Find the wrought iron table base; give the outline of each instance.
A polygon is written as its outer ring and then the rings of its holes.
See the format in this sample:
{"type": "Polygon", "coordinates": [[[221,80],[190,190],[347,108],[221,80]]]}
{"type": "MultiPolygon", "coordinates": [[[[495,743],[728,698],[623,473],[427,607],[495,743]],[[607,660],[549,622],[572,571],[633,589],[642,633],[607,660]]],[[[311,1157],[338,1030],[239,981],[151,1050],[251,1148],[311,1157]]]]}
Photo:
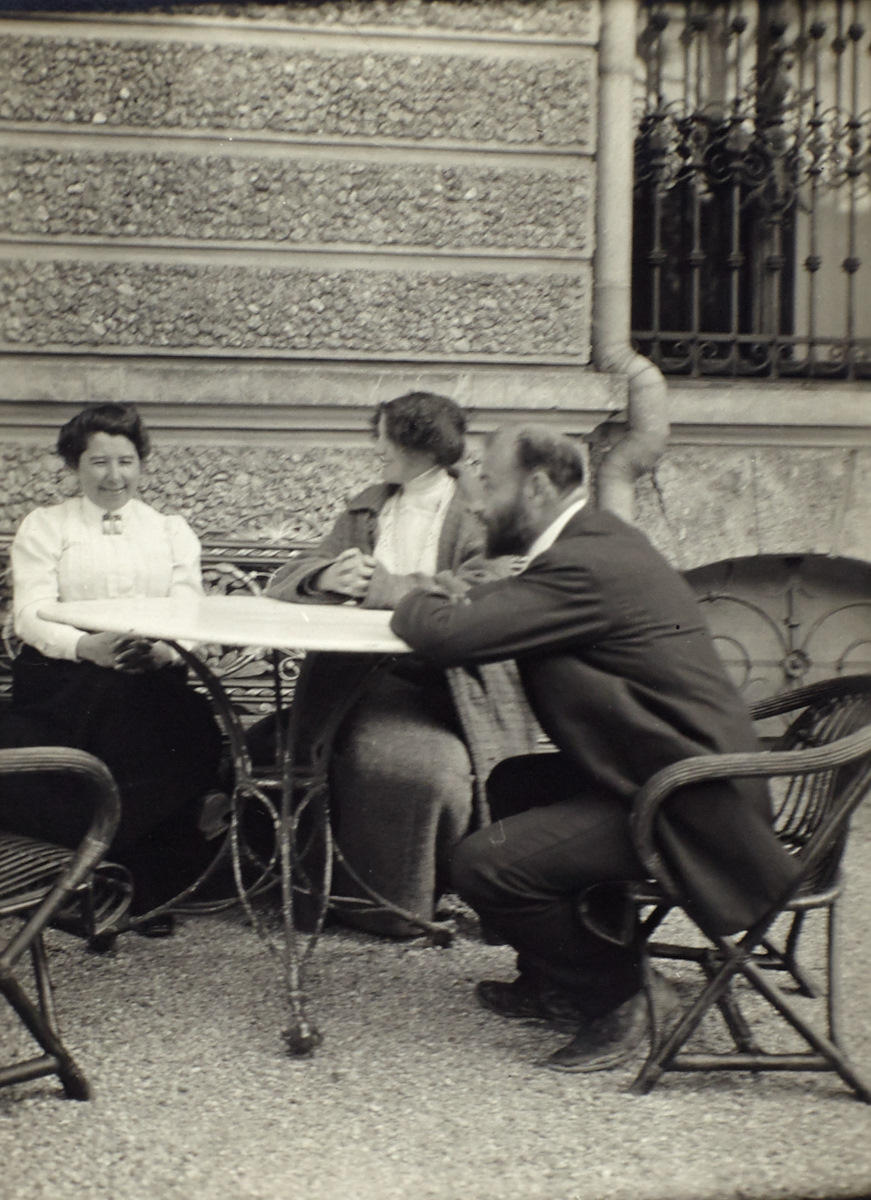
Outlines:
{"type": "Polygon", "coordinates": [[[379,655],[368,672],[337,701],[330,716],[312,746],[311,759],[305,766],[294,762],[297,716],[303,707],[308,674],[304,663],[300,674],[283,751],[281,780],[259,780],[255,776],[242,725],[221,683],[203,660],[177,643],[172,643],[207,690],[230,746],[234,775],[229,828],[212,862],[196,880],[168,902],[132,920],[131,926],[171,910],[219,911],[240,901],[248,919],[272,954],[280,954],[263,921],[252,905],[252,898],[280,882],[283,941],[282,966],[290,1013],[290,1025],[281,1035],[291,1056],[309,1056],[324,1039],[307,1014],[305,972],[325,923],[329,906],[344,905],[388,912],[417,927],[438,946],[447,946],[453,937],[451,927],[426,919],[397,905],[373,889],[349,863],[333,836],[329,800],[328,771],[333,745],[341,725],[372,675],[390,658],[379,655]],[[263,806],[276,832],[276,845],[268,861],[262,862],[245,844],[243,826],[244,811],[252,800],[263,806]],[[226,900],[197,903],[194,898],[230,853],[237,896],[226,900]],[[312,835],[320,847],[320,879],[314,880],[303,859],[312,857],[300,849],[299,824],[306,813],[313,818],[312,835]],[[364,894],[360,899],[330,896],[334,862],[338,863],[364,894]],[[315,904],[311,928],[303,932],[294,914],[294,896],[308,896],[315,904]],[[260,873],[253,884],[246,884],[242,873],[245,860],[259,864],[260,873]],[[281,791],[278,811],[267,794],[267,789],[277,786],[281,791]]]}

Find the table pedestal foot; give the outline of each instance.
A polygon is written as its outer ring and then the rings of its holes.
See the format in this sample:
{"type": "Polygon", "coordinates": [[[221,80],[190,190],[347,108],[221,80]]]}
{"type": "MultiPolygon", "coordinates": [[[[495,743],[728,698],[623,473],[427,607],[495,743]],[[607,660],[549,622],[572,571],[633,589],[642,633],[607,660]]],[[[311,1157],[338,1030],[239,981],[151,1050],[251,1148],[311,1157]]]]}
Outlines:
{"type": "Polygon", "coordinates": [[[323,1036],[317,1028],[313,1026],[304,1018],[299,1018],[295,1023],[281,1033],[285,1043],[288,1055],[292,1057],[303,1057],[312,1055],[321,1044],[323,1040],[323,1036]]]}
{"type": "Polygon", "coordinates": [[[437,923],[429,923],[426,928],[426,934],[432,945],[438,948],[448,948],[452,943],[454,935],[454,930],[450,927],[439,928],[437,923]]]}

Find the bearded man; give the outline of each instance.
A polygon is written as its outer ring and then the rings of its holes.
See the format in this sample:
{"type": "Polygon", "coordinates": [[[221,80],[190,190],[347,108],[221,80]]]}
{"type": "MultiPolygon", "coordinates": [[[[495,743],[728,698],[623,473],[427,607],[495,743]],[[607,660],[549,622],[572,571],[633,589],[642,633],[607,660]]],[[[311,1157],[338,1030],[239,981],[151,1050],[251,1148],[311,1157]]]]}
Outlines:
{"type": "MultiPolygon", "coordinates": [[[[637,944],[600,936],[601,930],[619,926],[624,916],[620,891],[601,886],[645,877],[630,836],[628,816],[635,793],[655,771],[689,756],[760,749],[747,710],[726,674],[689,586],[637,529],[585,502],[583,458],[575,442],[544,427],[523,426],[499,430],[489,441],[483,461],[481,515],[488,532],[488,555],[524,555],[526,564],[519,574],[452,595],[438,589],[414,591],[398,604],[391,623],[396,634],[442,667],[515,658],[530,706],[558,752],[505,760],[487,782],[493,824],[462,840],[453,858],[453,884],[483,922],[517,950],[518,977],[510,982],[483,980],[476,989],[479,1002],[502,1017],[539,1019],[574,1031],[573,1039],[543,1061],[555,1070],[590,1071],[621,1065],[637,1051],[648,1028],[637,944]],[[597,933],[580,916],[578,900],[585,892],[596,896],[597,933]]],[[[771,828],[769,796],[762,780],[713,781],[685,789],[669,802],[658,831],[660,846],[705,927],[722,933],[744,929],[788,888],[795,867],[771,828]]],[[[666,982],[657,980],[662,1006],[670,1004],[666,982]]]]}

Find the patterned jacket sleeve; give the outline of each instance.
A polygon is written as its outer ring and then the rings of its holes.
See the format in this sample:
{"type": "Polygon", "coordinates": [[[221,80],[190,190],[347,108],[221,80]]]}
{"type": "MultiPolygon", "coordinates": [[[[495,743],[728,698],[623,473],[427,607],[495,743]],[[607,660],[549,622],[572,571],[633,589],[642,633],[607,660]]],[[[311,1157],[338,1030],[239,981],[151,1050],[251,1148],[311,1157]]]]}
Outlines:
{"type": "Polygon", "coordinates": [[[317,546],[296,555],[275,572],[266,588],[266,596],[283,601],[301,603],[338,603],[346,598],[318,590],[314,584],[318,574],[327,567],[345,550],[357,544],[354,534],[354,519],[347,509],[337,519],[332,528],[317,546]]]}

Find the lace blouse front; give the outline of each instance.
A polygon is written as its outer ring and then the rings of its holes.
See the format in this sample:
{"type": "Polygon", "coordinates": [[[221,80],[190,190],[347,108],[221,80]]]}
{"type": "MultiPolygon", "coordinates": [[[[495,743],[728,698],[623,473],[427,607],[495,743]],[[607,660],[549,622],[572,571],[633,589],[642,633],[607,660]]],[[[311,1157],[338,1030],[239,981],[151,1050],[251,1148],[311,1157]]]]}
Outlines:
{"type": "Polygon", "coordinates": [[[131,500],[107,522],[102,510],[82,495],[55,505],[35,509],[24,518],[11,545],[15,630],[18,636],[48,657],[76,659],[75,647],[83,631],[40,618],[37,611],[46,601],[164,596],[202,592],[199,540],[181,516],[162,514],[138,499],[131,500]]]}
{"type": "Polygon", "coordinates": [[[438,543],[447,510],[455,490],[455,481],[442,467],[436,467],[418,476],[404,485],[387,500],[380,513],[374,555],[390,573],[403,575],[419,572],[429,575],[435,574],[437,566],[438,543]]]}

